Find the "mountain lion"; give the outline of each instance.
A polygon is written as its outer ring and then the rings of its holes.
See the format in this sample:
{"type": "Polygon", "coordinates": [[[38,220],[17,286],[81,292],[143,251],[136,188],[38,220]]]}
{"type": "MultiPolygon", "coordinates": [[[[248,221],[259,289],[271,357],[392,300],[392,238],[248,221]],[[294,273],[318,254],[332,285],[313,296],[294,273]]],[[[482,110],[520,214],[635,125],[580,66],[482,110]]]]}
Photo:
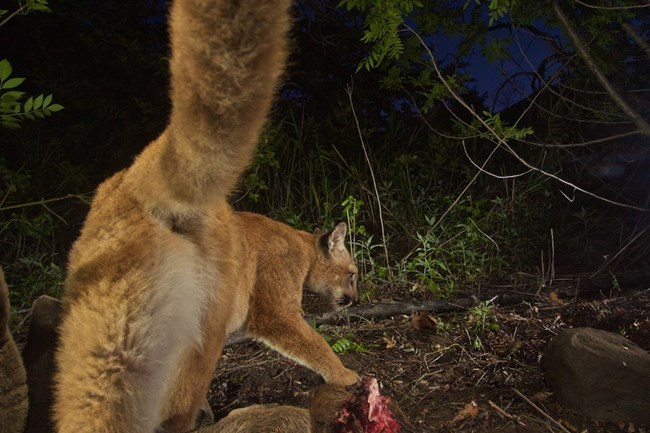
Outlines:
{"type": "MultiPolygon", "coordinates": [[[[308,409],[272,404],[251,406],[233,410],[224,418],[217,423],[200,428],[196,433],[262,433],[272,431],[278,433],[329,433],[350,432],[354,425],[354,431],[396,433],[399,428],[391,411],[394,407],[390,400],[380,395],[376,380],[367,377],[351,387],[331,384],[321,385],[314,394],[308,409]]],[[[28,398],[25,367],[7,326],[9,309],[8,290],[0,268],[0,431],[14,433],[46,432],[50,430],[46,423],[24,427],[27,415],[28,398]]],[[[54,298],[43,297],[37,300],[32,309],[26,351],[31,351],[31,358],[48,357],[58,320],[58,303],[54,298]]],[[[49,407],[36,404],[37,409],[30,403],[44,399],[38,394],[48,394],[47,386],[40,382],[31,382],[29,392],[29,417],[46,420],[49,407]],[[33,413],[32,409],[37,410],[44,413],[33,413]]],[[[52,371],[38,371],[41,379],[52,371]]]]}
{"type": "MultiPolygon", "coordinates": [[[[380,396],[376,380],[367,377],[351,388],[342,385],[326,384],[319,387],[312,398],[309,409],[275,404],[255,405],[234,410],[217,423],[201,427],[196,433],[260,433],[272,431],[279,433],[336,433],[350,430],[349,423],[365,427],[362,431],[377,431],[377,426],[393,419],[388,399],[380,396]],[[374,405],[377,409],[371,409],[366,405],[374,405]],[[350,414],[343,419],[342,413],[350,414]]],[[[36,374],[41,380],[30,382],[28,394],[26,379],[27,358],[23,361],[8,328],[9,307],[8,290],[0,268],[0,431],[12,433],[50,432],[48,421],[49,407],[42,404],[49,394],[47,377],[53,370],[41,363],[37,373],[32,370],[29,374],[36,374]],[[28,406],[30,419],[38,418],[42,422],[25,426],[25,421],[28,416],[28,406]]],[[[59,302],[55,299],[44,296],[38,299],[32,308],[29,330],[23,355],[31,359],[48,358],[54,340],[59,316],[59,302]]]]}
{"type": "Polygon", "coordinates": [[[28,411],[27,380],[20,356],[8,327],[9,313],[9,294],[2,270],[0,268],[0,430],[14,433],[20,433],[24,429],[28,411]]]}
{"type": "MultiPolygon", "coordinates": [[[[257,245],[240,240],[255,233],[235,215],[225,199],[252,156],[285,62],[290,0],[175,0],[170,10],[171,74],[171,116],[166,130],[144,149],[131,166],[100,184],[83,228],[70,253],[58,350],[53,415],[59,433],[151,433],[157,428],[171,432],[187,431],[192,425],[207,390],[226,335],[245,324],[249,332],[298,360],[312,364],[317,354],[304,352],[304,348],[322,351],[315,366],[330,382],[345,384],[356,380],[356,374],[342,367],[321,339],[297,324],[298,335],[286,335],[270,311],[285,300],[246,294],[247,286],[268,287],[288,275],[291,284],[300,279],[285,270],[258,262],[255,270],[249,266],[257,245]],[[253,281],[255,271],[270,281],[253,281]],[[254,314],[248,314],[247,299],[254,314]]],[[[338,266],[344,256],[336,237],[327,237],[328,249],[314,255],[317,265],[305,275],[305,282],[317,291],[320,272],[342,272],[341,279],[349,279],[350,269],[338,266]],[[337,266],[331,266],[323,259],[331,259],[337,266]]],[[[296,263],[306,263],[302,247],[295,248],[291,237],[262,232],[252,242],[277,240],[264,246],[294,254],[296,263]]],[[[295,321],[298,314],[288,314],[286,320],[295,321]]]]}
{"type": "Polygon", "coordinates": [[[317,232],[313,234],[297,230],[258,214],[238,212],[234,214],[234,226],[242,241],[242,258],[239,262],[241,283],[234,307],[237,311],[249,311],[244,325],[247,333],[288,357],[317,372],[327,381],[331,383],[346,385],[356,382],[359,376],[344,367],[339,359],[325,341],[302,317],[301,303],[303,286],[324,298],[333,310],[337,310],[357,299],[357,269],[345,245],[346,224],[341,223],[330,233],[317,232]]]}

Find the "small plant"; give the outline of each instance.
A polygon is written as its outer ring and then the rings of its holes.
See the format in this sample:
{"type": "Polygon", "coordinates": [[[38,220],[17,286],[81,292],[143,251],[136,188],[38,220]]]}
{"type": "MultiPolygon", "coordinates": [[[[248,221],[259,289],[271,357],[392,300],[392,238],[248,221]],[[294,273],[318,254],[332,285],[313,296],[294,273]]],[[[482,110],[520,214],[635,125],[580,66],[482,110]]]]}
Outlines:
{"type": "Polygon", "coordinates": [[[342,216],[347,220],[349,244],[352,251],[352,254],[355,259],[358,257],[357,248],[356,248],[358,244],[357,237],[363,237],[366,233],[366,229],[364,225],[358,223],[357,216],[364,204],[362,200],[358,199],[350,195],[340,204],[343,207],[342,216]]]}
{"type": "Polygon", "coordinates": [[[367,12],[365,27],[362,42],[373,44],[370,54],[359,65],[356,71],[362,69],[370,70],[377,67],[385,58],[392,59],[398,58],[404,50],[404,45],[399,36],[399,30],[403,23],[402,14],[409,14],[416,8],[423,8],[423,3],[416,0],[394,0],[379,2],[370,2],[362,0],[344,0],[339,3],[349,10],[356,9],[367,12]]]}
{"type": "Polygon", "coordinates": [[[438,335],[443,334],[443,333],[452,331],[454,329],[454,325],[448,321],[444,321],[439,317],[438,316],[435,322],[435,333],[438,335]]]}
{"type": "Polygon", "coordinates": [[[467,335],[470,340],[473,347],[477,350],[482,350],[484,347],[480,335],[484,330],[494,331],[498,330],[499,326],[497,318],[493,313],[492,299],[487,301],[481,302],[477,305],[469,308],[466,321],[467,325],[466,330],[467,335]]]}
{"type": "Polygon", "coordinates": [[[43,118],[63,109],[60,104],[52,103],[52,95],[40,95],[35,97],[30,96],[25,99],[25,93],[16,89],[24,82],[25,78],[12,77],[12,67],[7,59],[0,60],[0,123],[3,127],[15,129],[20,127],[20,122],[26,119],[33,120],[37,118],[43,118]]]}
{"type": "MultiPolygon", "coordinates": [[[[11,76],[13,71],[11,65],[7,59],[2,59],[0,63],[0,126],[13,129],[19,128],[22,121],[26,119],[33,120],[37,118],[43,118],[63,109],[61,105],[52,103],[52,95],[26,96],[24,92],[17,89],[23,84],[25,78],[11,76]]],[[[50,12],[47,0],[28,0],[24,2],[20,1],[16,10],[12,12],[5,9],[0,9],[0,27],[11,19],[19,15],[25,15],[31,12],[50,12]]]]}
{"type": "Polygon", "coordinates": [[[619,293],[623,293],[618,279],[614,273],[613,272],[609,272],[612,279],[612,284],[611,289],[609,295],[610,299],[614,294],[615,292],[619,293]]]}
{"type": "Polygon", "coordinates": [[[477,305],[470,308],[468,312],[467,321],[473,333],[479,333],[485,330],[498,330],[499,326],[498,321],[492,311],[493,309],[492,300],[490,300],[481,302],[477,305]]]}
{"type": "Polygon", "coordinates": [[[422,234],[418,232],[415,236],[420,245],[416,250],[413,258],[405,263],[405,270],[414,278],[423,285],[431,292],[440,297],[444,298],[450,296],[454,288],[454,281],[451,277],[448,267],[442,258],[442,254],[438,254],[440,245],[437,239],[430,233],[422,234]]]}
{"type": "Polygon", "coordinates": [[[364,204],[362,200],[358,199],[350,195],[341,203],[342,209],[341,216],[347,221],[348,227],[348,242],[353,256],[363,278],[363,290],[361,294],[362,298],[370,298],[374,287],[388,278],[389,272],[386,266],[379,261],[380,254],[375,250],[379,249],[381,251],[382,245],[374,242],[374,236],[368,234],[365,226],[359,222],[357,217],[361,211],[364,204]]]}
{"type": "Polygon", "coordinates": [[[26,15],[32,12],[50,12],[47,0],[28,0],[24,1],[20,1],[18,5],[16,10],[12,11],[5,9],[0,9],[0,26],[4,25],[10,20],[15,17],[19,15],[26,15]]]}
{"type": "Polygon", "coordinates": [[[270,181],[268,177],[270,172],[277,171],[280,165],[275,149],[270,145],[268,137],[261,141],[250,168],[245,174],[240,181],[239,188],[243,191],[242,198],[245,197],[254,203],[258,203],[260,199],[262,192],[268,190],[270,181]]]}
{"type": "Polygon", "coordinates": [[[337,339],[332,342],[332,339],[328,337],[325,338],[328,342],[333,351],[338,354],[353,353],[366,353],[370,352],[370,348],[362,343],[358,343],[353,340],[354,336],[353,333],[348,333],[347,335],[337,339]]]}

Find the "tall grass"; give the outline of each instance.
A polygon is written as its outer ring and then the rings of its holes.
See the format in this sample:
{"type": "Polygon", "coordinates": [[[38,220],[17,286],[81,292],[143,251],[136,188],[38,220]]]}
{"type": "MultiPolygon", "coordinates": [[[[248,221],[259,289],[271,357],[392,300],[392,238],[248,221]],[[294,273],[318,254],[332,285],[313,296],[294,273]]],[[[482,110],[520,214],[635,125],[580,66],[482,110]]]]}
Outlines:
{"type": "Polygon", "coordinates": [[[532,179],[523,194],[511,194],[511,184],[479,181],[460,197],[466,182],[475,174],[469,165],[458,159],[460,149],[457,144],[434,137],[422,130],[406,130],[396,123],[391,131],[364,131],[370,144],[370,158],[377,179],[379,200],[371,183],[367,164],[360,155],[357,135],[347,127],[333,128],[329,123],[290,115],[266,127],[257,156],[241,183],[235,201],[236,207],[261,212],[300,228],[310,230],[316,227],[330,228],[339,221],[348,222],[350,247],[364,276],[363,285],[367,296],[371,296],[375,289],[389,284],[407,291],[418,291],[444,297],[452,295],[457,289],[500,277],[534,259],[531,253],[540,239],[525,231],[532,225],[539,225],[545,214],[529,204],[535,197],[546,193],[547,184],[532,179]],[[378,209],[380,203],[383,211],[387,245],[383,246],[378,209]],[[438,218],[449,209],[443,221],[438,218]],[[394,141],[407,140],[397,146],[394,141]],[[386,250],[391,256],[386,261],[386,250]]]}

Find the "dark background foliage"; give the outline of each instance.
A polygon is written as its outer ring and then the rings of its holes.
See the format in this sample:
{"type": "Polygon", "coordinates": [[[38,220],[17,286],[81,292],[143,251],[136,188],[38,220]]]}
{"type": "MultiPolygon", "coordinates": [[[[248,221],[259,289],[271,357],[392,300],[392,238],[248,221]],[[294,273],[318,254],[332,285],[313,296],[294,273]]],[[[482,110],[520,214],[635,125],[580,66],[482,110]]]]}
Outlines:
{"type": "MultiPolygon", "coordinates": [[[[392,286],[406,295],[450,295],[454,290],[525,275],[541,287],[561,273],[621,273],[648,270],[647,212],[619,206],[580,192],[584,189],[616,202],[647,209],[650,177],[649,136],[607,93],[548,3],[507,1],[474,2],[358,1],[301,0],[296,2],[291,60],[257,156],[231,200],[236,208],[258,211],[301,228],[328,227],[343,219],[350,225],[352,248],[365,274],[364,289],[370,298],[377,287],[392,286]],[[428,48],[441,72],[436,74],[428,48]],[[498,143],[504,137],[511,150],[498,143]],[[461,97],[456,99],[445,82],[461,97]]],[[[50,4],[53,12],[18,16],[0,28],[2,57],[10,60],[16,76],[28,77],[21,88],[29,94],[52,93],[64,109],[43,120],[23,122],[19,130],[0,129],[0,171],[2,175],[0,211],[1,260],[18,305],[28,305],[38,293],[59,293],[67,251],[82,223],[95,186],[112,173],[129,165],[135,155],[164,128],[168,116],[166,2],[159,1],[59,0],[50,4]]],[[[569,0],[558,4],[588,47],[595,66],[642,119],[648,119],[650,50],[634,38],[629,28],[647,42],[650,23],[648,8],[630,8],[626,2],[615,2],[616,9],[591,8],[569,0]]]]}

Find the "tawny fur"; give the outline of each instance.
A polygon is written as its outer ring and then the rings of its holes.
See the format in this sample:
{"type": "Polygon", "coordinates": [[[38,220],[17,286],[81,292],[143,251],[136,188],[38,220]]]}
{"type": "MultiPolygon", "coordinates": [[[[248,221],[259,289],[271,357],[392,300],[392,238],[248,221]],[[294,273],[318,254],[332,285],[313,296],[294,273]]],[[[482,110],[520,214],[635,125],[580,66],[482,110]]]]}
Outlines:
{"type": "Polygon", "coordinates": [[[357,381],[358,375],[345,367],[326,342],[301,316],[302,287],[320,295],[334,310],[357,298],[357,268],[344,243],[346,228],[342,222],[330,233],[320,233],[312,234],[295,229],[257,214],[237,212],[234,218],[235,226],[242,244],[242,253],[239,266],[242,285],[238,291],[242,296],[238,297],[234,306],[236,313],[247,312],[245,329],[249,335],[264,342],[277,351],[320,374],[327,382],[348,385],[357,381]]]}
{"type": "Polygon", "coordinates": [[[9,308],[9,294],[2,270],[0,268],[0,431],[15,433],[23,432],[28,412],[27,382],[26,373],[20,355],[8,328],[9,308]]]}
{"type": "MultiPolygon", "coordinates": [[[[294,229],[259,215],[235,212],[234,217],[234,228],[244,251],[240,274],[243,288],[239,291],[235,308],[250,317],[245,327],[252,337],[265,341],[270,345],[335,382],[342,382],[357,376],[345,368],[320,336],[302,319],[300,311],[302,287],[318,293],[331,310],[342,308],[335,302],[347,296],[350,301],[356,298],[356,267],[344,244],[345,224],[339,224],[333,232],[312,234],[294,229]],[[262,331],[256,333],[251,332],[251,324],[262,331]]],[[[28,334],[22,354],[29,391],[29,409],[26,431],[50,432],[51,385],[54,372],[53,354],[56,344],[61,305],[57,299],[42,295],[35,301],[31,310],[28,334]]],[[[283,426],[289,431],[299,431],[305,423],[296,418],[298,408],[286,409],[277,405],[267,413],[276,415],[268,426],[283,426]]],[[[2,353],[13,353],[13,357],[5,358],[2,366],[8,381],[17,379],[15,372],[23,369],[14,346],[10,341],[2,353]]],[[[253,414],[261,415],[258,405],[245,415],[234,417],[220,428],[228,429],[240,424],[253,425],[253,414]]],[[[214,422],[209,404],[204,399],[198,422],[202,425],[214,422]]],[[[15,405],[11,405],[0,418],[20,414],[15,405]]],[[[26,408],[26,398],[19,403],[26,408]]],[[[20,432],[13,427],[9,433],[20,432]]],[[[322,398],[319,407],[328,400],[322,398]]]]}
{"type": "Polygon", "coordinates": [[[309,410],[292,406],[278,405],[255,405],[233,410],[225,418],[221,419],[218,423],[202,427],[195,432],[198,433],[312,433],[309,410]]]}
{"type": "MultiPolygon", "coordinates": [[[[292,406],[276,405],[255,405],[234,410],[225,418],[214,424],[200,428],[196,433],[333,433],[333,422],[341,405],[351,394],[342,386],[326,384],[319,387],[312,400],[309,410],[292,406]]],[[[4,330],[1,334],[3,343],[0,355],[0,430],[10,433],[21,433],[25,424],[28,402],[23,363],[13,340],[5,324],[4,330]]],[[[8,310],[8,293],[0,270],[0,322],[6,322],[8,310]]],[[[53,331],[56,321],[48,317],[39,317],[49,333],[53,331]]],[[[30,429],[36,431],[48,431],[46,424],[30,429]]],[[[46,392],[42,389],[35,389],[33,393],[46,392]]],[[[57,311],[50,308],[48,312],[57,315],[57,311]]],[[[40,337],[40,335],[31,335],[31,325],[29,338],[40,337]]],[[[40,406],[40,410],[47,412],[48,408],[40,406]]],[[[48,341],[42,342],[47,345],[48,341]]]]}
{"type": "Polygon", "coordinates": [[[171,86],[172,112],[170,122],[163,134],[146,148],[130,168],[111,177],[99,187],[80,236],[70,253],[55,382],[54,416],[59,433],[108,432],[150,433],[162,424],[167,431],[178,432],[190,429],[206,392],[227,331],[239,327],[246,318],[233,311],[239,283],[242,249],[226,197],[252,154],[285,61],[289,0],[259,1],[176,0],[171,8],[171,86]]]}
{"type": "Polygon", "coordinates": [[[266,405],[255,405],[233,410],[224,418],[217,423],[200,428],[195,433],[336,433],[335,423],[341,406],[353,396],[343,385],[324,384],[319,387],[312,398],[308,409],[291,406],[270,404],[266,405]]]}

